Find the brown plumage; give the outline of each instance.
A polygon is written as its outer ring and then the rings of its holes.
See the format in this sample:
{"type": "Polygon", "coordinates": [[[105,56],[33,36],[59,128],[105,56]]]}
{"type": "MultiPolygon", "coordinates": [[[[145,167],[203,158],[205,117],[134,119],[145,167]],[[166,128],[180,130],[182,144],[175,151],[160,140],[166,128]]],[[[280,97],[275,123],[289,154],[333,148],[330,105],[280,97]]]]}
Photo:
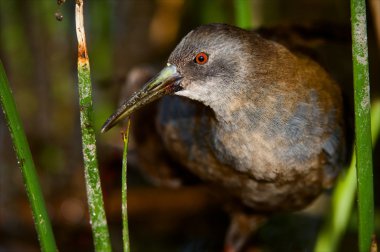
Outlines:
{"type": "MultiPolygon", "coordinates": [[[[256,214],[252,221],[251,230],[255,230],[262,221],[262,217],[273,212],[303,209],[326,188],[330,187],[338,173],[345,151],[341,93],[338,86],[320,66],[308,58],[293,54],[280,44],[264,39],[255,33],[227,25],[219,24],[211,24],[199,27],[188,34],[178,45],[169,57],[167,66],[141,90],[126,102],[121,107],[104,125],[102,131],[106,131],[122,118],[129,115],[138,108],[164,95],[171,94],[176,96],[162,98],[159,108],[157,126],[166,150],[177,161],[198,177],[220,189],[220,192],[238,200],[249,211],[256,214]]],[[[233,246],[238,249],[242,242],[235,238],[230,238],[230,242],[237,242],[233,246]]],[[[228,237],[236,237],[232,228],[228,237]]]]}

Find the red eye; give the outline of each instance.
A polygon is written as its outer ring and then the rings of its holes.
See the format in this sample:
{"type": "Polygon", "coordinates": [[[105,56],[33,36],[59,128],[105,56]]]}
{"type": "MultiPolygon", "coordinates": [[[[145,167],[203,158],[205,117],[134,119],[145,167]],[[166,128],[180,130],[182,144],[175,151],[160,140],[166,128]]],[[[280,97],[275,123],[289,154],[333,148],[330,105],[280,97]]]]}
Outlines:
{"type": "Polygon", "coordinates": [[[208,55],[206,53],[202,52],[200,53],[198,53],[195,58],[194,60],[197,64],[202,65],[208,62],[208,55]]]}

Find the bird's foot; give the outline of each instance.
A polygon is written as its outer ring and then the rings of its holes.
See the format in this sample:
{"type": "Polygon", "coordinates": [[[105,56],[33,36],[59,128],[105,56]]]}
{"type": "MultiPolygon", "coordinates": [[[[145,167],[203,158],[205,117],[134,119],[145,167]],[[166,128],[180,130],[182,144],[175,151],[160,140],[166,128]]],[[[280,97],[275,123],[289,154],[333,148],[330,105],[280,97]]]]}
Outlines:
{"type": "Polygon", "coordinates": [[[231,215],[231,221],[226,237],[225,241],[224,252],[239,252],[244,246],[248,240],[267,220],[267,216],[263,215],[255,214],[249,214],[241,212],[236,212],[231,215]]]}

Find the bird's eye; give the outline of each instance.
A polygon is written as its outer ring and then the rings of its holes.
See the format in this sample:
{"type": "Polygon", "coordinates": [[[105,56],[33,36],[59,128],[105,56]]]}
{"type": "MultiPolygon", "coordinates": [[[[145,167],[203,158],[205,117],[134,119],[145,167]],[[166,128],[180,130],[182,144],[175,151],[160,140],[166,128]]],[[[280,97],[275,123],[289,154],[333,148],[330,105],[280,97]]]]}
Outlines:
{"type": "Polygon", "coordinates": [[[206,53],[202,52],[200,53],[198,53],[194,59],[194,62],[200,65],[202,65],[208,62],[208,55],[206,53]]]}

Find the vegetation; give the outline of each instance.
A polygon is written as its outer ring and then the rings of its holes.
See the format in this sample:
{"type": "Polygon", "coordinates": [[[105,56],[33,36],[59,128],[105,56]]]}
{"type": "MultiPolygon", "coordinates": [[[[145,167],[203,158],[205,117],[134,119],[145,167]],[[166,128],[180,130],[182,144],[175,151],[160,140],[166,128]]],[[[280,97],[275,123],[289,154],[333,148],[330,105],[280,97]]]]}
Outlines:
{"type": "MultiPolygon", "coordinates": [[[[122,233],[124,251],[130,251],[128,225],[136,223],[128,219],[127,209],[132,210],[129,217],[148,219],[144,212],[149,212],[147,207],[139,212],[127,204],[127,156],[129,124],[121,142],[118,130],[96,139],[99,127],[115,107],[124,83],[130,81],[125,75],[131,68],[147,62],[164,62],[168,54],[182,34],[202,22],[227,22],[246,28],[304,20],[301,22],[315,21],[317,15],[322,20],[331,18],[330,22],[350,24],[349,6],[342,5],[338,7],[330,1],[310,1],[301,8],[302,2],[290,1],[285,5],[279,1],[187,1],[147,1],[143,4],[138,1],[118,1],[111,3],[96,1],[85,1],[85,12],[86,29],[89,40],[87,52],[83,20],[83,1],[68,1],[59,7],[52,1],[35,1],[9,0],[0,2],[0,58],[4,63],[7,73],[0,62],[0,101],[11,138],[7,139],[2,132],[5,124],[0,124],[0,164],[0,205],[8,207],[0,210],[0,248],[21,250],[35,246],[32,233],[27,222],[29,209],[23,211],[23,198],[19,196],[20,185],[12,168],[17,164],[12,162],[13,152],[10,146],[12,141],[23,179],[42,251],[57,251],[56,238],[59,250],[91,250],[93,246],[82,241],[90,238],[88,220],[91,224],[94,250],[99,251],[111,251],[110,233],[115,233],[121,211],[123,228],[122,233]],[[74,65],[77,52],[74,36],[74,26],[78,40],[78,55],[77,76],[74,65]],[[88,211],[82,204],[85,186],[87,191],[88,211]],[[120,204],[120,188],[117,182],[120,175],[122,207],[116,211],[114,205],[120,204]],[[122,169],[114,163],[115,159],[122,162],[122,169]],[[13,95],[10,90],[7,75],[12,83],[13,95]],[[88,54],[92,55],[91,73],[88,54]],[[75,87],[76,76],[78,77],[78,92],[75,87]],[[75,25],[73,15],[74,5],[76,9],[75,25]],[[80,146],[79,131],[82,137],[82,150],[80,146]],[[113,202],[113,198],[118,198],[117,204],[113,202]],[[261,17],[252,14],[261,12],[261,17]],[[14,227],[21,227],[14,233],[14,227]],[[162,30],[169,31],[163,36],[162,30]],[[83,158],[84,176],[81,163],[83,158]],[[54,227],[54,237],[50,221],[54,227]]],[[[351,4],[355,97],[356,153],[347,172],[342,174],[332,196],[332,207],[317,239],[315,251],[333,251],[345,246],[345,234],[353,215],[356,188],[358,199],[358,229],[360,251],[369,251],[375,227],[374,215],[371,128],[372,122],[372,142],[374,147],[380,129],[379,102],[372,103],[372,121],[370,117],[369,80],[367,39],[366,9],[364,0],[351,0],[351,4]]],[[[170,237],[169,241],[154,233],[150,236],[140,230],[144,237],[131,244],[137,248],[147,248],[146,239],[150,240],[164,251],[176,251],[191,247],[185,239],[171,239],[182,235],[177,229],[165,237],[170,237]]],[[[132,188],[145,186],[133,173],[128,175],[131,198],[136,200],[138,194],[132,188]]],[[[160,232],[183,224],[166,221],[160,232]]],[[[210,233],[225,225],[223,218],[213,222],[214,228],[210,233]]],[[[346,61],[343,69],[350,69],[351,62],[346,61]]],[[[310,47],[321,49],[317,41],[310,47]]],[[[169,200],[163,203],[167,208],[173,200],[169,200]]],[[[224,239],[222,234],[214,239],[224,239]]],[[[260,233],[258,239],[266,240],[260,233]]],[[[348,81],[346,89],[352,88],[348,81]]],[[[138,200],[147,202],[143,196],[138,200]]],[[[307,242],[301,239],[303,247],[307,242]]],[[[210,221],[208,215],[204,221],[210,221]]],[[[161,206],[156,209],[167,209],[161,206]]]]}

